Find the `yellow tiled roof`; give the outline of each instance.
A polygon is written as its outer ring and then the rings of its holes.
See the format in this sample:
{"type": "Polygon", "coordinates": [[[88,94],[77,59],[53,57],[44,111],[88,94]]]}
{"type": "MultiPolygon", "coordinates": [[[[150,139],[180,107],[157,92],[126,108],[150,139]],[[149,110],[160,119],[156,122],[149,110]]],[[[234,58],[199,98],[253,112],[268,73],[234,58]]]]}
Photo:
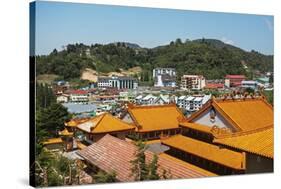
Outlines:
{"type": "Polygon", "coordinates": [[[187,137],[185,137],[181,135],[176,135],[163,140],[162,141],[163,144],[194,155],[217,163],[225,166],[239,170],[244,170],[245,168],[245,154],[243,153],[236,152],[225,148],[221,148],[217,146],[187,137]]]}
{"type": "Polygon", "coordinates": [[[201,124],[195,123],[191,123],[187,121],[182,121],[181,123],[180,121],[180,126],[187,128],[188,128],[200,131],[205,133],[212,134],[212,127],[206,126],[201,124]]]}
{"type": "Polygon", "coordinates": [[[68,122],[65,123],[65,126],[72,127],[76,127],[77,125],[82,123],[90,119],[88,118],[82,118],[78,119],[73,119],[68,122]]]}
{"type": "Polygon", "coordinates": [[[145,132],[170,129],[176,128],[179,128],[179,120],[180,120],[184,119],[184,115],[182,113],[177,107],[175,104],[170,104],[166,105],[144,106],[132,106],[128,108],[128,111],[137,127],[137,131],[140,132],[145,132]]]}
{"type": "Polygon", "coordinates": [[[218,143],[221,144],[235,148],[248,152],[256,154],[270,158],[273,158],[274,150],[274,136],[273,138],[274,133],[273,130],[274,130],[272,126],[268,127],[253,131],[241,132],[230,135],[220,138],[214,139],[214,143],[218,143]]]}
{"type": "Polygon", "coordinates": [[[66,128],[62,131],[59,131],[59,135],[64,136],[72,136],[73,134],[73,132],[69,132],[66,128]]]}
{"type": "Polygon", "coordinates": [[[267,103],[264,99],[249,99],[245,100],[239,100],[241,101],[234,100],[236,101],[228,100],[222,101],[214,100],[213,106],[228,120],[234,124],[238,130],[243,131],[253,130],[265,127],[273,124],[273,110],[272,106],[267,103]]]}
{"type": "Polygon", "coordinates": [[[194,165],[186,162],[184,161],[169,155],[165,153],[162,153],[158,155],[158,156],[170,159],[173,161],[178,163],[182,165],[182,166],[192,170],[195,170],[205,175],[210,176],[217,176],[217,174],[213,173],[201,168],[194,165]]]}
{"type": "Polygon", "coordinates": [[[56,144],[62,143],[63,142],[61,138],[51,138],[46,141],[42,143],[44,144],[42,145],[56,144]]]}
{"type": "Polygon", "coordinates": [[[86,132],[95,134],[102,133],[106,133],[122,131],[131,130],[135,129],[135,127],[134,126],[124,122],[119,119],[114,117],[108,113],[104,113],[87,121],[80,124],[76,127],[86,132]]]}

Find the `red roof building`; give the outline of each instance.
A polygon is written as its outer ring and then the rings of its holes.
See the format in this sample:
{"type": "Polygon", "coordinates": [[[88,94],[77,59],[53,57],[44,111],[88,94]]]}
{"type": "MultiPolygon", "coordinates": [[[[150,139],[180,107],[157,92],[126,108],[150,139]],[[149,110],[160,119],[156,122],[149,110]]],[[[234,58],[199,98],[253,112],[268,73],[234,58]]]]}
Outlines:
{"type": "Polygon", "coordinates": [[[246,76],[242,75],[226,75],[225,78],[225,86],[230,87],[237,87],[241,86],[241,82],[246,79],[246,76]]]}

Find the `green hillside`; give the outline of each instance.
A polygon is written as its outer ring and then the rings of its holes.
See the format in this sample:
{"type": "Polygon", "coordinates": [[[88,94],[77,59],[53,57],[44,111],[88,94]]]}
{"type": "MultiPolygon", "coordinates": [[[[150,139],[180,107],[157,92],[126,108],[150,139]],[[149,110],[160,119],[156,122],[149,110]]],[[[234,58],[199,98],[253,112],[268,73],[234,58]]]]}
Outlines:
{"type": "Polygon", "coordinates": [[[55,74],[60,76],[65,79],[76,78],[80,76],[82,70],[86,68],[91,68],[99,72],[105,73],[113,71],[117,72],[121,69],[128,69],[139,65],[143,69],[141,76],[143,81],[151,80],[152,69],[156,67],[171,67],[176,68],[179,76],[183,74],[202,74],[208,79],[217,79],[222,78],[227,74],[246,74],[250,79],[253,75],[256,71],[262,72],[273,71],[273,55],[264,55],[255,51],[247,52],[237,47],[226,44],[218,40],[211,39],[187,40],[183,43],[179,38],[169,44],[150,49],[146,48],[142,48],[136,44],[126,43],[120,42],[103,45],[97,44],[89,46],[82,44],[70,44],[66,46],[64,50],[58,52],[56,49],[50,54],[36,57],[37,66],[36,67],[37,75],[44,74],[55,74]]]}

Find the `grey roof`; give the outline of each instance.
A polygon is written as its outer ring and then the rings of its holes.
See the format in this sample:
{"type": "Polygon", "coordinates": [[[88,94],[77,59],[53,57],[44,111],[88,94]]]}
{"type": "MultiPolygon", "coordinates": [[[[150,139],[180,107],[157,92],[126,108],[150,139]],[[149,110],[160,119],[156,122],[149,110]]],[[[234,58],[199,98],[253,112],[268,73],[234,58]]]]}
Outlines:
{"type": "Polygon", "coordinates": [[[146,149],[154,153],[159,154],[164,152],[170,149],[168,146],[164,145],[159,142],[160,143],[155,143],[147,145],[149,147],[146,149]]]}
{"type": "Polygon", "coordinates": [[[94,104],[84,104],[68,103],[63,103],[62,105],[68,109],[68,112],[72,113],[76,113],[91,112],[96,110],[97,108],[98,107],[94,104]]]}

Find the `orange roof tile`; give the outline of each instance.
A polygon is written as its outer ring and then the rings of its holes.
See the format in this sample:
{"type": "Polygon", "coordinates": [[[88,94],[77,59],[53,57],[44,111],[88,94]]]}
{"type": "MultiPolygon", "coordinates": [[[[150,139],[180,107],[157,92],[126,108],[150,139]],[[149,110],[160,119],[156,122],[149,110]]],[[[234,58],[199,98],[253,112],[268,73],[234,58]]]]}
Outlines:
{"type": "Polygon", "coordinates": [[[271,105],[267,103],[265,99],[261,98],[250,99],[238,100],[219,100],[214,98],[208,102],[198,111],[192,114],[188,119],[189,122],[191,122],[198,117],[208,110],[212,107],[216,110],[238,131],[242,131],[253,130],[265,127],[273,124],[273,109],[271,105]]]}
{"type": "Polygon", "coordinates": [[[169,155],[165,153],[162,153],[157,156],[162,157],[170,159],[173,161],[178,163],[184,167],[194,170],[195,170],[202,173],[203,174],[210,176],[219,176],[216,174],[211,172],[196,166],[192,164],[188,163],[184,161],[169,155]]]}
{"type": "Polygon", "coordinates": [[[252,153],[270,158],[273,158],[274,149],[273,145],[274,141],[273,132],[273,128],[274,127],[270,126],[268,127],[252,131],[241,132],[229,135],[223,136],[219,137],[221,138],[214,139],[214,143],[217,143],[232,147],[237,149],[251,153],[252,153]]]}
{"type": "Polygon", "coordinates": [[[132,130],[136,128],[134,126],[124,122],[119,119],[114,117],[110,114],[108,113],[104,113],[87,121],[80,124],[76,127],[86,132],[95,134],[102,133],[107,133],[114,132],[132,130]]]}
{"type": "Polygon", "coordinates": [[[189,121],[182,121],[181,123],[180,121],[180,126],[187,128],[188,128],[200,131],[205,133],[212,134],[213,134],[212,131],[212,127],[206,126],[201,124],[188,122],[189,121]]]}
{"type": "Polygon", "coordinates": [[[260,128],[262,128],[273,124],[273,110],[272,106],[267,103],[264,99],[249,99],[245,100],[234,100],[236,101],[230,100],[214,100],[213,104],[215,108],[216,109],[226,118],[231,121],[234,125],[242,131],[253,130],[260,128]]]}
{"type": "Polygon", "coordinates": [[[236,152],[225,148],[221,148],[217,146],[187,137],[185,137],[181,135],[176,135],[162,140],[163,144],[177,149],[200,157],[208,160],[214,162],[218,163],[225,166],[239,170],[244,170],[245,168],[245,154],[243,153],[236,152]]]}
{"type": "Polygon", "coordinates": [[[179,120],[185,119],[184,118],[184,116],[180,110],[179,110],[175,104],[169,104],[165,105],[143,106],[131,106],[127,109],[137,127],[137,131],[140,132],[146,132],[153,131],[170,129],[179,128],[179,120]]]}
{"type": "Polygon", "coordinates": [[[72,136],[73,134],[73,132],[69,132],[66,128],[62,131],[59,131],[59,135],[64,136],[72,136]]]}
{"type": "Polygon", "coordinates": [[[82,123],[90,119],[88,118],[82,118],[78,119],[73,119],[68,122],[65,123],[65,126],[72,127],[76,127],[77,125],[82,123]]]}
{"type": "Polygon", "coordinates": [[[63,142],[61,138],[51,138],[49,139],[44,142],[43,141],[43,145],[56,144],[62,143],[63,142]]]}

